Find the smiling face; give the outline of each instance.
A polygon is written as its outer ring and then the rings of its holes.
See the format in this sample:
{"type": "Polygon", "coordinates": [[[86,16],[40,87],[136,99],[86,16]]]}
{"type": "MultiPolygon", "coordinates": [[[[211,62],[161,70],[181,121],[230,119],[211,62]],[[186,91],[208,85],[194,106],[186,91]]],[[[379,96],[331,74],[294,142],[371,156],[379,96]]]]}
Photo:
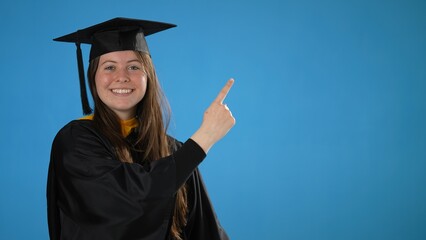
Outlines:
{"type": "Polygon", "coordinates": [[[136,112],[136,106],[143,98],[145,94],[147,86],[147,75],[145,72],[143,64],[133,51],[115,51],[100,56],[99,63],[95,77],[95,81],[97,94],[103,103],[116,113],[120,119],[125,120],[129,119],[135,116],[136,112]]]}

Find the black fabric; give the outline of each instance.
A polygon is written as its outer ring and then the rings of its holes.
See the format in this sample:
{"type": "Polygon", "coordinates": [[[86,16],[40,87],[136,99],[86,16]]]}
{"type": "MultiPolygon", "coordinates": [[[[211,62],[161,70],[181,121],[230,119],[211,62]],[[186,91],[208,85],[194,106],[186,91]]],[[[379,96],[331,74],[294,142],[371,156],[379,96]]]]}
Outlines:
{"type": "Polygon", "coordinates": [[[93,112],[92,111],[92,110],[89,103],[87,93],[85,82],[84,69],[84,67],[81,48],[80,43],[76,43],[77,64],[78,68],[79,75],[80,91],[80,95],[82,103],[83,110],[83,114],[87,115],[93,112]]]}
{"type": "Polygon", "coordinates": [[[91,60],[106,53],[117,51],[132,50],[147,53],[145,54],[150,54],[145,38],[144,34],[142,29],[136,28],[131,28],[125,30],[121,29],[113,31],[108,31],[96,33],[93,36],[93,41],[91,50],[89,56],[91,60]]]}
{"type": "Polygon", "coordinates": [[[91,60],[103,54],[110,52],[124,50],[134,50],[149,53],[145,38],[147,36],[171,28],[176,27],[176,25],[168,23],[159,22],[137,19],[126,18],[118,17],[77,31],[54,39],[54,41],[91,44],[90,60],[91,60]]]}
{"type": "Polygon", "coordinates": [[[52,147],[47,186],[48,221],[50,238],[54,240],[98,240],[153,240],[170,239],[169,231],[176,191],[186,181],[188,188],[188,199],[189,205],[188,224],[184,231],[184,239],[226,240],[228,237],[221,227],[211,204],[197,166],[205,158],[205,153],[195,142],[190,139],[183,144],[170,156],[154,161],[150,164],[144,165],[137,163],[123,163],[117,160],[114,154],[113,148],[109,142],[94,129],[92,121],[88,120],[78,120],[71,122],[58,132],[53,143],[52,147]]]}

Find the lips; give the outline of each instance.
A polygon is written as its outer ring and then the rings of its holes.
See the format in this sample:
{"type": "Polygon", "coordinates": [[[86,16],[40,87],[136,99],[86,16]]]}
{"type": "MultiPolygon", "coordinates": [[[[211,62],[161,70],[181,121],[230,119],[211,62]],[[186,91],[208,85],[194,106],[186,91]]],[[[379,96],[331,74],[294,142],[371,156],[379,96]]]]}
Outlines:
{"type": "Polygon", "coordinates": [[[134,91],[132,90],[134,89],[113,89],[111,90],[113,93],[120,94],[128,94],[134,91]]]}

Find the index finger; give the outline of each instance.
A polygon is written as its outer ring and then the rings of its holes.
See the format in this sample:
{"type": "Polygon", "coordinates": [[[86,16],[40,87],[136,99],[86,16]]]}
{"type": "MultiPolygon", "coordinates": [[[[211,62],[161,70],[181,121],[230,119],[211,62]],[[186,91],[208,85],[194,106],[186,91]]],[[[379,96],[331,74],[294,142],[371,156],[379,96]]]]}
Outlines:
{"type": "Polygon", "coordinates": [[[227,83],[225,85],[221,90],[218,95],[214,101],[215,102],[222,104],[231,88],[234,82],[234,79],[229,79],[227,83]]]}

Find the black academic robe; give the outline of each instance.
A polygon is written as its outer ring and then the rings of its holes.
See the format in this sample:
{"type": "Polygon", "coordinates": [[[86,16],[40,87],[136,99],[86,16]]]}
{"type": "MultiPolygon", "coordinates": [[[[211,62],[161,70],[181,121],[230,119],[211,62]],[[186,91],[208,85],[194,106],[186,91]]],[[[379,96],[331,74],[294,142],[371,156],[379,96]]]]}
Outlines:
{"type": "Polygon", "coordinates": [[[47,199],[49,232],[51,240],[157,240],[170,239],[169,233],[176,192],[181,185],[186,183],[188,187],[188,202],[189,206],[188,223],[183,233],[184,239],[205,240],[227,240],[228,236],[221,227],[211,204],[197,166],[205,158],[205,153],[195,142],[190,139],[183,144],[170,156],[154,161],[150,164],[126,163],[120,162],[114,154],[112,145],[95,129],[91,120],[76,120],[71,122],[59,131],[53,142],[52,147],[47,186],[47,199]]]}

